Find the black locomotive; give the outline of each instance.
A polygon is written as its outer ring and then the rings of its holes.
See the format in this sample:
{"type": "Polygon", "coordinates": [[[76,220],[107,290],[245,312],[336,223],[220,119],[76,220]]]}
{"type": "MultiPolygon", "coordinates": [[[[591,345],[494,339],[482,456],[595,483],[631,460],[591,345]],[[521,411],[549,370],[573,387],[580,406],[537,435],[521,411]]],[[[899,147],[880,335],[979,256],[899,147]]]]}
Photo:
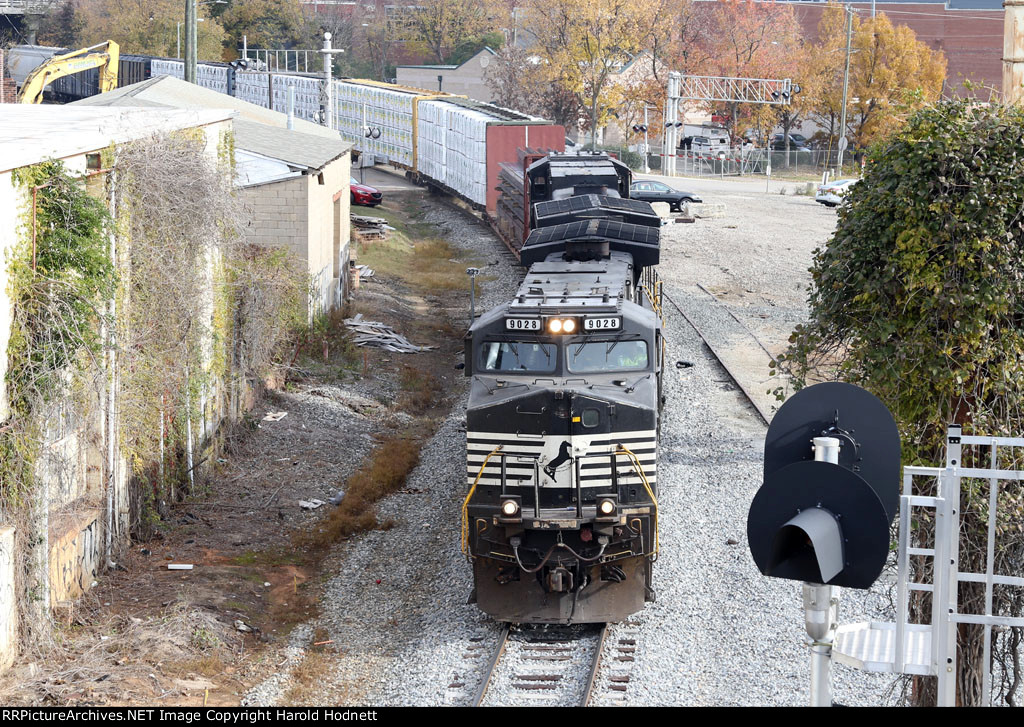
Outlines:
{"type": "Polygon", "coordinates": [[[603,154],[556,154],[537,160],[525,170],[532,230],[520,251],[521,264],[530,268],[514,299],[482,315],[472,326],[466,340],[466,371],[472,378],[467,417],[467,495],[463,509],[463,547],[474,565],[474,599],[481,609],[501,622],[582,623],[620,621],[653,599],[652,566],[658,552],[657,459],[663,354],[659,285],[653,268],[659,261],[660,220],[649,203],[628,199],[631,172],[623,164],[603,154]]]}

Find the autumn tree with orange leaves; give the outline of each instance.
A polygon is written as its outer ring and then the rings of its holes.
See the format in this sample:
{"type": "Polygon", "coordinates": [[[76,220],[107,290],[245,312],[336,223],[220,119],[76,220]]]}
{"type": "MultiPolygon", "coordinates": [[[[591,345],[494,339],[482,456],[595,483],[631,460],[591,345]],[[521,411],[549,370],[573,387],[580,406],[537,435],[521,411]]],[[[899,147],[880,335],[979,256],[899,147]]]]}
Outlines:
{"type": "MultiPolygon", "coordinates": [[[[795,69],[794,59],[800,47],[800,29],[791,5],[772,2],[754,2],[750,0],[720,0],[708,6],[708,18],[701,28],[698,45],[709,60],[708,75],[754,78],[789,78],[795,69]]],[[[735,130],[739,122],[740,102],[729,102],[727,106],[731,120],[731,128],[735,130]]]]}

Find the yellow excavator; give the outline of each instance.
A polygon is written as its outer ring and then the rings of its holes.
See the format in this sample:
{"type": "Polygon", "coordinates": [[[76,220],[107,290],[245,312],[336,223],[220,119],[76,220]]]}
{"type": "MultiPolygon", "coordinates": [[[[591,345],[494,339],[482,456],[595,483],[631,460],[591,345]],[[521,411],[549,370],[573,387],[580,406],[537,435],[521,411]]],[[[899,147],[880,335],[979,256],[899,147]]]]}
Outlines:
{"type": "Polygon", "coordinates": [[[119,46],[114,40],[54,57],[40,65],[29,74],[19,94],[19,103],[38,104],[42,102],[44,90],[48,84],[62,77],[93,68],[99,68],[99,92],[103,93],[117,88],[119,57],[119,46]]]}

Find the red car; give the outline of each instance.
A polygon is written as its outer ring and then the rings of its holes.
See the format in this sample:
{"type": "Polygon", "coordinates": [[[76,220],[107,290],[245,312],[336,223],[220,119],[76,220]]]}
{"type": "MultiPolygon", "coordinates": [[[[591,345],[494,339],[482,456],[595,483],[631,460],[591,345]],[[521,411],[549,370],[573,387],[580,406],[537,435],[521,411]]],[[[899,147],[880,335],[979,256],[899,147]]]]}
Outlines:
{"type": "Polygon", "coordinates": [[[361,184],[354,178],[350,178],[351,204],[358,205],[375,206],[381,204],[382,200],[382,193],[378,190],[372,187],[361,184]]]}

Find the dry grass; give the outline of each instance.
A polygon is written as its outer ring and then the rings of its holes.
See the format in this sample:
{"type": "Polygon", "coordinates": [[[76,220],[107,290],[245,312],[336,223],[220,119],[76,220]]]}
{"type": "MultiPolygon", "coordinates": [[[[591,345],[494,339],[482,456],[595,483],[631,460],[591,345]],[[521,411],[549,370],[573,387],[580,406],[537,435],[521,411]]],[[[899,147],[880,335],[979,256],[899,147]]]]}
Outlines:
{"type": "Polygon", "coordinates": [[[226,666],[219,652],[188,660],[168,663],[164,665],[163,671],[170,676],[185,677],[196,675],[207,677],[215,677],[224,673],[226,666]]]}
{"type": "Polygon", "coordinates": [[[410,414],[421,415],[430,410],[437,402],[442,390],[441,384],[437,377],[430,372],[403,365],[400,374],[400,384],[402,393],[399,399],[399,406],[410,414]]]}
{"type": "Polygon", "coordinates": [[[380,527],[387,528],[393,523],[378,523],[374,504],[384,497],[401,489],[410,473],[419,462],[421,440],[392,436],[381,441],[374,449],[360,467],[345,483],[343,501],[312,529],[298,532],[293,537],[297,546],[318,549],[324,549],[334,543],[360,533],[380,527]]]}
{"type": "Polygon", "coordinates": [[[130,703],[132,699],[147,699],[146,692],[137,689],[127,694],[125,684],[145,684],[158,692],[172,687],[171,680],[196,674],[206,677],[222,676],[227,664],[244,640],[230,625],[219,622],[214,614],[178,601],[159,617],[142,620],[118,614],[98,620],[79,637],[72,630],[66,634],[64,647],[31,657],[37,668],[34,674],[21,674],[15,683],[9,679],[0,690],[0,703],[32,705],[115,704],[130,703]]]}
{"type": "MultiPolygon", "coordinates": [[[[398,220],[390,220],[391,225],[397,228],[384,240],[367,242],[360,245],[359,262],[368,265],[380,273],[399,278],[416,290],[427,293],[469,289],[470,282],[464,269],[473,262],[464,252],[442,239],[426,236],[435,231],[431,225],[404,224],[398,220]]],[[[481,287],[479,278],[477,284],[478,292],[481,287]]]]}
{"type": "Polygon", "coordinates": [[[292,684],[284,695],[285,703],[291,706],[308,706],[312,697],[316,695],[318,685],[322,683],[333,667],[333,659],[329,653],[317,651],[311,651],[306,654],[303,659],[292,671],[292,684]]]}

